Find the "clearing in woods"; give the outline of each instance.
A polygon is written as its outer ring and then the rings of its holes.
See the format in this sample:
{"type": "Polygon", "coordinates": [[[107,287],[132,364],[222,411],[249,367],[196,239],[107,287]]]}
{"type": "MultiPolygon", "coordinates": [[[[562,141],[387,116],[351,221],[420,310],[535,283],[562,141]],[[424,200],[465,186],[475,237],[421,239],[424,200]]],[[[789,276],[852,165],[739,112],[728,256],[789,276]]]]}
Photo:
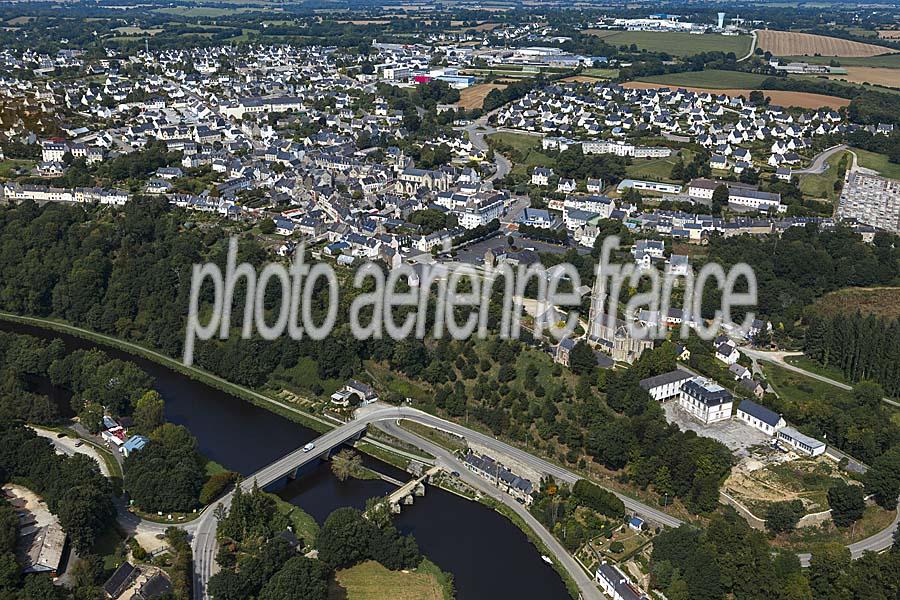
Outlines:
{"type": "Polygon", "coordinates": [[[768,51],[777,57],[811,55],[843,57],[865,57],[894,52],[891,48],[832,37],[804,33],[769,30],[757,30],[757,46],[764,51],[768,51]]]}
{"type": "Polygon", "coordinates": [[[491,83],[484,83],[471,86],[460,91],[460,99],[457,104],[460,107],[469,110],[482,108],[485,97],[494,89],[504,89],[506,85],[491,83]]]}
{"type": "Polygon", "coordinates": [[[375,561],[367,561],[350,568],[337,571],[329,590],[329,600],[345,599],[350,600],[443,600],[444,594],[441,586],[435,577],[429,573],[390,571],[375,561]]]}
{"type": "Polygon", "coordinates": [[[896,301],[900,294],[900,287],[880,287],[878,288],[847,288],[834,291],[827,294],[814,303],[812,309],[815,313],[831,317],[843,314],[853,315],[858,309],[864,316],[870,314],[888,319],[900,319],[900,304],[896,301]]]}

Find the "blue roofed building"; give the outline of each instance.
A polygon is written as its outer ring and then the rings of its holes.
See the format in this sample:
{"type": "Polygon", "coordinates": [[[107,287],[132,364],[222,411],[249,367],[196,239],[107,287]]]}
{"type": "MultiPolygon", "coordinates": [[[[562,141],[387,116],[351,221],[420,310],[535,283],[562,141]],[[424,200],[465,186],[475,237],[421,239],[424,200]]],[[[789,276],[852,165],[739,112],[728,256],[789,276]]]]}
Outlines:
{"type": "Polygon", "coordinates": [[[133,452],[142,450],[149,442],[148,438],[142,435],[134,435],[127,439],[121,448],[121,452],[127,457],[133,452]]]}

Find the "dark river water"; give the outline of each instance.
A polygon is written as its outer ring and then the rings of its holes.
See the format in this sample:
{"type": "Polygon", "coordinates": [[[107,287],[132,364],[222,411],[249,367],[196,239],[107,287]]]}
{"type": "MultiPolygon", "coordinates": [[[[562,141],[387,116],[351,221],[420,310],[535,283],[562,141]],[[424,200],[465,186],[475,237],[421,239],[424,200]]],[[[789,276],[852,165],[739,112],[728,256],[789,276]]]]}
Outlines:
{"type": "MultiPolygon", "coordinates": [[[[434,487],[428,487],[425,494],[395,518],[395,524],[402,532],[414,535],[423,553],[443,569],[453,573],[458,600],[499,600],[508,598],[544,600],[569,598],[560,578],[551,567],[542,561],[538,552],[516,526],[494,511],[434,487]]],[[[27,334],[46,339],[60,338],[69,350],[101,347],[110,357],[133,361],[155,379],[154,387],[165,399],[167,421],[186,426],[197,438],[200,452],[233,471],[250,474],[318,436],[315,432],[268,411],[141,357],[72,336],[22,324],[0,321],[0,330],[27,334]]],[[[303,509],[321,524],[331,511],[344,506],[364,508],[367,498],[389,494],[394,486],[381,480],[336,480],[326,463],[280,492],[282,497],[303,509]]],[[[406,474],[390,465],[365,457],[368,466],[399,480],[409,479],[406,474]]],[[[53,390],[60,405],[69,400],[57,390],[35,389],[44,393],[53,390]]]]}

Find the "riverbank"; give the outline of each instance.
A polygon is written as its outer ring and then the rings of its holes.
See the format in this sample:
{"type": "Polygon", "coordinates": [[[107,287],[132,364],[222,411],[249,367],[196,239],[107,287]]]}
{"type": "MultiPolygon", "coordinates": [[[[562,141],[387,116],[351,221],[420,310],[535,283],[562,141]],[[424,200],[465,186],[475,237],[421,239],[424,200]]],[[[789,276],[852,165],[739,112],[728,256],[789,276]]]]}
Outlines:
{"type": "MultiPolygon", "coordinates": [[[[130,357],[155,377],[160,393],[173,400],[167,406],[167,420],[184,425],[198,434],[202,451],[228,468],[248,475],[309,440],[313,431],[298,432],[286,424],[304,422],[287,416],[299,412],[293,407],[282,407],[285,412],[272,409],[281,403],[237,386],[227,385],[195,368],[186,369],[174,360],[140,346],[56,321],[5,314],[0,316],[9,329],[47,339],[57,332],[69,348],[89,348],[94,344],[106,349],[113,357],[126,360],[130,357]],[[232,440],[222,446],[218,439],[232,440]]],[[[415,534],[427,555],[454,574],[459,598],[495,597],[499,594],[513,593],[524,600],[566,596],[564,580],[554,577],[550,565],[544,563],[527,540],[508,519],[468,502],[459,504],[459,495],[435,493],[422,500],[427,505],[420,509],[406,512],[398,517],[398,526],[402,531],[415,534]],[[484,579],[481,565],[492,562],[496,578],[484,579]]],[[[384,493],[375,481],[333,482],[330,470],[323,467],[318,478],[313,474],[304,477],[301,491],[304,511],[319,520],[338,506],[362,504],[365,499],[384,493]]],[[[392,456],[391,463],[401,463],[417,457],[398,449],[399,456],[392,456]]],[[[384,450],[383,442],[376,442],[378,448],[384,450]]],[[[386,452],[377,457],[382,460],[388,456],[386,452]]],[[[299,496],[290,503],[298,505],[299,496]]]]}

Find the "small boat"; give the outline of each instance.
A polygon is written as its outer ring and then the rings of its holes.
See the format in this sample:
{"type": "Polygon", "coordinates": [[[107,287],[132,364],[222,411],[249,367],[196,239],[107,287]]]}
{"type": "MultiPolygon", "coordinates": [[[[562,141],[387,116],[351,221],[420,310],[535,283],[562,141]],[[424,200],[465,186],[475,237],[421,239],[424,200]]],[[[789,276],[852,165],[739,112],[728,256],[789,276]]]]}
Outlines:
{"type": "Polygon", "coordinates": [[[548,564],[553,564],[553,562],[549,557],[545,555],[541,555],[541,559],[548,564]]]}

